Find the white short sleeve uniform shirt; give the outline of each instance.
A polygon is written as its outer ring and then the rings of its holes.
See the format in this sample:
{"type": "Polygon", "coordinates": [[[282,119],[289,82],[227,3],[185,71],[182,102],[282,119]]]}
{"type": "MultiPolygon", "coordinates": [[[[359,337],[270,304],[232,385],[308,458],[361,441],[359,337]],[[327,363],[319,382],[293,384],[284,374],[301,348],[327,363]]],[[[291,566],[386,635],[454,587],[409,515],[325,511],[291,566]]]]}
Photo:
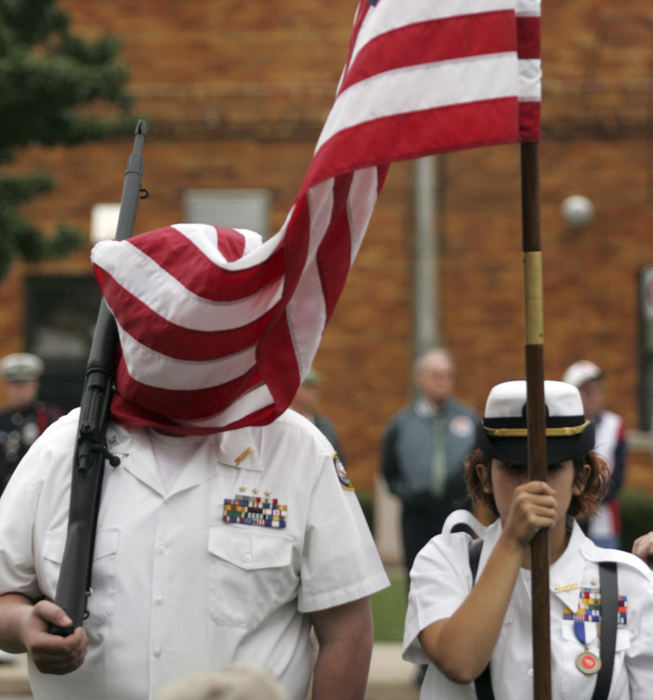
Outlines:
{"type": "MultiPolygon", "coordinates": [[[[30,663],[30,678],[35,699],[108,698],[143,700],[171,679],[199,670],[220,669],[238,661],[258,664],[277,677],[292,698],[305,698],[312,671],[313,654],[308,613],[359,599],[389,585],[356,496],[329,443],[313,425],[290,410],[269,425],[212,435],[201,441],[172,485],[165,489],[154,458],[148,430],[109,426],[108,448],[122,459],[118,468],[106,467],[94,557],[93,588],[86,627],[91,645],[83,667],[66,676],[42,675],[30,663]]],[[[19,592],[33,598],[55,595],[67,528],[72,449],[79,415],[76,410],[47,429],[22,462],[0,502],[0,593],[19,592]]]]}
{"type": "MultiPolygon", "coordinates": [[[[564,553],[550,568],[550,594],[552,699],[557,700],[591,700],[597,675],[586,675],[577,668],[575,660],[585,647],[575,634],[573,615],[583,608],[580,595],[595,596],[599,589],[599,560],[616,561],[618,566],[618,594],[622,596],[610,700],[643,700],[652,697],[653,679],[653,575],[643,563],[633,555],[615,550],[599,549],[586,537],[575,523],[570,540],[564,553]]],[[[471,590],[472,582],[468,554],[470,536],[464,533],[436,535],[419,553],[410,574],[411,582],[403,645],[403,658],[418,663],[429,663],[417,639],[420,632],[434,622],[452,615],[471,590]]],[[[521,569],[490,664],[493,689],[496,700],[526,700],[533,697],[530,572],[521,569]]],[[[474,684],[457,684],[450,681],[433,665],[429,664],[420,695],[421,700],[471,700],[476,698],[474,684]]],[[[487,529],[478,572],[479,577],[502,530],[498,521],[487,529]]],[[[599,630],[596,622],[585,622],[585,635],[589,650],[599,656],[599,630]]]]}

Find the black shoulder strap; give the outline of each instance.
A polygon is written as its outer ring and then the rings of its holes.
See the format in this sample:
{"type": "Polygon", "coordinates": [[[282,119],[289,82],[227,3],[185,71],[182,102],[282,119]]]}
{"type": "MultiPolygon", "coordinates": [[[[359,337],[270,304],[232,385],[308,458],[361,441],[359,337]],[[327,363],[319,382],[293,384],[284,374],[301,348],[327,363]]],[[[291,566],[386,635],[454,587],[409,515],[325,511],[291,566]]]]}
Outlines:
{"type": "MultiPolygon", "coordinates": [[[[490,672],[490,664],[488,663],[484,670],[475,680],[475,687],[478,700],[494,700],[490,672]]],[[[469,546],[469,560],[472,577],[472,584],[475,584],[483,544],[483,540],[479,538],[472,541],[469,546]]]]}
{"type": "Polygon", "coordinates": [[[471,536],[474,540],[479,537],[477,533],[469,524],[462,522],[457,522],[450,530],[451,533],[460,532],[465,532],[471,536]]]}
{"type": "Polygon", "coordinates": [[[475,584],[483,544],[483,540],[481,538],[472,540],[469,546],[469,560],[473,584],[475,584]]]}
{"type": "Polygon", "coordinates": [[[617,566],[615,562],[600,562],[599,568],[601,599],[601,629],[600,648],[601,668],[598,674],[592,700],[607,700],[609,695],[612,677],[616,644],[616,638],[618,614],[618,585],[617,566]]]}

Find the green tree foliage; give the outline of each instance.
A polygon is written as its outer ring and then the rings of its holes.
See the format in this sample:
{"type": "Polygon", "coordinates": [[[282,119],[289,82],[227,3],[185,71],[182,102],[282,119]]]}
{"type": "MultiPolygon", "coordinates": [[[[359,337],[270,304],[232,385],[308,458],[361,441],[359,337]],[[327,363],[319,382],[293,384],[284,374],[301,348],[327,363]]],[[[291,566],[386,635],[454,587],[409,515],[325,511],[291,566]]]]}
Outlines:
{"type": "MultiPolygon", "coordinates": [[[[14,161],[16,150],[31,144],[54,145],[72,145],[129,130],[133,125],[125,117],[131,99],[127,91],[128,68],[117,60],[120,45],[116,38],[107,36],[85,40],[71,32],[70,17],[57,8],[57,0],[0,0],[0,167],[14,161]]],[[[21,176],[0,171],[0,281],[6,275],[15,256],[30,261],[62,257],[81,244],[84,239],[79,231],[67,225],[60,225],[46,236],[21,215],[19,206],[54,187],[54,180],[46,173],[33,173],[21,176]]]]}

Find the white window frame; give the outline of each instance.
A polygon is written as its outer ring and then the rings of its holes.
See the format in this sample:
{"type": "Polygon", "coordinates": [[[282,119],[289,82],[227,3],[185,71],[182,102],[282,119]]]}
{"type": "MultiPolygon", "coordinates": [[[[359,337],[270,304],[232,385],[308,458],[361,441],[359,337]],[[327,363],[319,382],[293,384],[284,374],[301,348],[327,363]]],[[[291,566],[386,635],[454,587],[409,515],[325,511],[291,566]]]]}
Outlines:
{"type": "Polygon", "coordinates": [[[190,189],[185,191],[183,196],[184,216],[184,221],[190,223],[203,223],[230,228],[241,228],[253,230],[265,237],[269,234],[269,214],[271,199],[271,194],[269,190],[261,188],[239,189],[222,188],[220,189],[190,189]]]}

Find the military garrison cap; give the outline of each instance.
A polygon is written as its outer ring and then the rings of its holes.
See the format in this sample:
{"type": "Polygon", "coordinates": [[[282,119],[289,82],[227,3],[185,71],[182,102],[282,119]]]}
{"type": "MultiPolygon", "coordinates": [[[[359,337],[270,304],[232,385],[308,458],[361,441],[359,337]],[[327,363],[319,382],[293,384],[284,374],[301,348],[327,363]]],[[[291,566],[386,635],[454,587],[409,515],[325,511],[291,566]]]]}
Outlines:
{"type": "MultiPolygon", "coordinates": [[[[501,383],[492,388],[487,399],[484,416],[478,436],[478,446],[486,453],[504,462],[517,465],[527,465],[526,381],[520,380],[501,383]]],[[[594,428],[585,417],[581,397],[578,389],[570,383],[546,380],[544,384],[546,412],[546,436],[547,464],[553,464],[585,455],[594,447],[594,428]]]]}
{"type": "Polygon", "coordinates": [[[38,379],[42,375],[44,368],[44,364],[40,357],[29,353],[14,353],[4,357],[0,362],[0,372],[3,378],[7,382],[20,382],[38,379]]]}

